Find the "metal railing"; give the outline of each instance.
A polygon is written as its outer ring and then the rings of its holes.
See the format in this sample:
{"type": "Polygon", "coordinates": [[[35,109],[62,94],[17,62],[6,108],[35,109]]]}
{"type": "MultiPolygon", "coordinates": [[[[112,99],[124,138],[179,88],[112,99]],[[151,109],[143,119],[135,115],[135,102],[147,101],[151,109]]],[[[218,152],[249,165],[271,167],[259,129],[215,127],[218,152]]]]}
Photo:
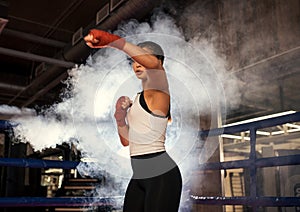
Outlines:
{"type": "Polygon", "coordinates": [[[250,173],[250,195],[241,197],[232,197],[216,196],[212,197],[196,196],[191,195],[192,202],[196,204],[215,205],[246,205],[252,207],[252,211],[257,211],[259,207],[283,207],[300,206],[300,197],[283,197],[277,196],[269,197],[259,196],[257,189],[257,168],[292,165],[300,165],[300,154],[287,156],[283,156],[263,158],[257,158],[256,153],[256,133],[257,129],[267,128],[287,123],[300,121],[300,111],[292,114],[282,116],[253,122],[249,123],[204,131],[200,132],[200,137],[215,136],[220,136],[223,134],[232,134],[241,132],[250,131],[250,154],[249,159],[233,161],[210,163],[200,164],[199,169],[202,170],[221,170],[243,168],[249,169],[250,173]]]}

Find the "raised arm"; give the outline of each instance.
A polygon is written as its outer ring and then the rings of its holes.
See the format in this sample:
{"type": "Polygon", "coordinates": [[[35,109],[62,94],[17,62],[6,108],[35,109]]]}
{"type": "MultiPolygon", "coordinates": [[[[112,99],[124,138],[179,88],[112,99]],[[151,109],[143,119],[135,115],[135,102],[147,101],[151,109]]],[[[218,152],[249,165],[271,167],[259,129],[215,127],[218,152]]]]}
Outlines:
{"type": "Polygon", "coordinates": [[[109,47],[116,48],[123,51],[134,60],[148,69],[157,70],[163,69],[162,65],[156,57],[142,48],[138,46],[126,41],[125,39],[113,34],[100,30],[96,29],[92,29],[87,36],[83,37],[87,45],[92,48],[104,48],[109,47]]]}
{"type": "Polygon", "coordinates": [[[158,59],[157,58],[157,57],[138,46],[128,42],[126,42],[124,46],[123,51],[128,55],[134,60],[138,63],[142,65],[149,70],[163,70],[162,65],[158,59]]]}

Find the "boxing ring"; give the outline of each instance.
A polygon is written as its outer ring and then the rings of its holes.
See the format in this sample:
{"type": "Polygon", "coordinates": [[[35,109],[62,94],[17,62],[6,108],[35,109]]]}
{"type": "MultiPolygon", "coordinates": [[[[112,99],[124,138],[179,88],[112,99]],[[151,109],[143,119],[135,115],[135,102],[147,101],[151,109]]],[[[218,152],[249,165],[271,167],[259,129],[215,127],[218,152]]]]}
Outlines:
{"type": "MultiPolygon", "coordinates": [[[[208,131],[203,131],[199,132],[199,136],[203,137],[212,136],[219,136],[223,134],[232,134],[241,132],[250,131],[250,155],[249,159],[223,162],[200,164],[198,168],[203,171],[214,170],[224,170],[242,168],[248,168],[250,173],[250,195],[248,196],[235,197],[217,196],[199,196],[191,195],[189,200],[192,204],[215,205],[245,205],[251,207],[253,211],[258,211],[259,207],[295,207],[299,208],[300,204],[300,200],[299,196],[259,196],[257,189],[257,168],[271,167],[300,165],[300,154],[285,156],[281,156],[262,158],[257,158],[256,148],[257,130],[260,129],[300,121],[300,112],[295,112],[295,113],[278,117],[232,126],[221,128],[212,129],[208,131]]],[[[110,198],[78,197],[74,198],[62,197],[0,197],[0,207],[45,207],[68,206],[80,206],[84,207],[91,206],[101,206],[112,205],[114,204],[114,200],[110,198]]],[[[50,168],[75,169],[79,162],[69,161],[61,161],[30,159],[8,158],[0,158],[0,166],[12,166],[34,168],[50,168]]],[[[0,131],[9,131],[12,127],[8,121],[0,121],[0,131]]]]}
{"type": "Polygon", "coordinates": [[[300,112],[295,112],[297,113],[278,117],[234,126],[230,127],[220,128],[200,132],[200,136],[204,137],[207,136],[219,136],[223,134],[231,134],[241,132],[250,131],[250,155],[249,159],[243,160],[212,163],[201,164],[199,168],[201,170],[221,170],[243,168],[249,168],[250,172],[250,195],[242,197],[207,197],[191,196],[192,201],[196,204],[217,205],[246,205],[252,207],[252,211],[256,212],[259,207],[285,207],[300,206],[300,199],[298,196],[288,197],[283,197],[277,196],[269,197],[259,196],[257,190],[257,168],[281,166],[294,165],[300,165],[300,154],[295,155],[261,158],[257,158],[256,149],[256,131],[259,129],[281,125],[287,123],[300,121],[300,112]]]}
{"type": "MultiPolygon", "coordinates": [[[[110,206],[114,205],[114,200],[111,198],[82,197],[33,197],[0,197],[0,208],[19,207],[17,208],[26,207],[43,207],[47,208],[60,207],[91,207],[110,206]]],[[[42,168],[46,169],[51,168],[58,168],[66,170],[69,169],[75,169],[80,162],[74,161],[46,160],[36,159],[10,158],[0,158],[0,166],[7,166],[29,168],[42,168]]],[[[14,126],[10,124],[10,122],[0,120],[0,132],[10,133],[14,126]]]]}

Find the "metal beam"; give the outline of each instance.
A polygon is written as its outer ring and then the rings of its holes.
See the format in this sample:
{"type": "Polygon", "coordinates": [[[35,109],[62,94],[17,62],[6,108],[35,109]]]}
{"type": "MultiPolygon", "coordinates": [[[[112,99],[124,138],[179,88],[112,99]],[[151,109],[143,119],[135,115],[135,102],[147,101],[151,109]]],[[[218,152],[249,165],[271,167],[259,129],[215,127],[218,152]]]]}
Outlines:
{"type": "Polygon", "coordinates": [[[67,43],[51,39],[46,38],[32,34],[18,31],[13,30],[9,29],[4,29],[2,33],[4,35],[12,36],[16,37],[32,42],[42,44],[59,48],[62,48],[67,45],[67,43]]]}
{"type": "Polygon", "coordinates": [[[62,67],[67,68],[71,68],[75,66],[75,63],[61,60],[47,57],[34,54],[30,53],[24,52],[19,51],[6,48],[0,47],[0,54],[8,55],[9,56],[18,57],[24,59],[36,61],[44,62],[56,65],[62,67]]]}
{"type": "Polygon", "coordinates": [[[41,96],[46,94],[50,90],[60,83],[62,83],[60,82],[68,77],[68,74],[66,70],[65,72],[64,72],[48,84],[42,89],[40,90],[31,97],[24,103],[23,102],[22,107],[26,107],[28,106],[37,99],[41,96]]]}

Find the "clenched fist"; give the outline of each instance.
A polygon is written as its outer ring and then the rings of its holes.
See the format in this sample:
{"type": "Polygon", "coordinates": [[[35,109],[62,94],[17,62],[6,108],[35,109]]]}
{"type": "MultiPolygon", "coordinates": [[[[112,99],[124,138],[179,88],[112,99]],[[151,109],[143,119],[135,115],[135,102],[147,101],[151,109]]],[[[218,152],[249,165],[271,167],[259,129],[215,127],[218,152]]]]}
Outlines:
{"type": "Polygon", "coordinates": [[[98,48],[113,47],[122,50],[125,44],[125,39],[120,37],[121,36],[115,35],[101,30],[95,29],[91,29],[93,30],[90,30],[89,34],[84,37],[84,39],[87,45],[92,48],[98,48]]]}
{"type": "Polygon", "coordinates": [[[122,96],[117,100],[115,108],[116,109],[114,114],[115,120],[116,118],[117,125],[121,127],[126,125],[125,117],[126,117],[127,112],[128,108],[132,105],[132,102],[129,97],[125,96],[122,96]]]}

